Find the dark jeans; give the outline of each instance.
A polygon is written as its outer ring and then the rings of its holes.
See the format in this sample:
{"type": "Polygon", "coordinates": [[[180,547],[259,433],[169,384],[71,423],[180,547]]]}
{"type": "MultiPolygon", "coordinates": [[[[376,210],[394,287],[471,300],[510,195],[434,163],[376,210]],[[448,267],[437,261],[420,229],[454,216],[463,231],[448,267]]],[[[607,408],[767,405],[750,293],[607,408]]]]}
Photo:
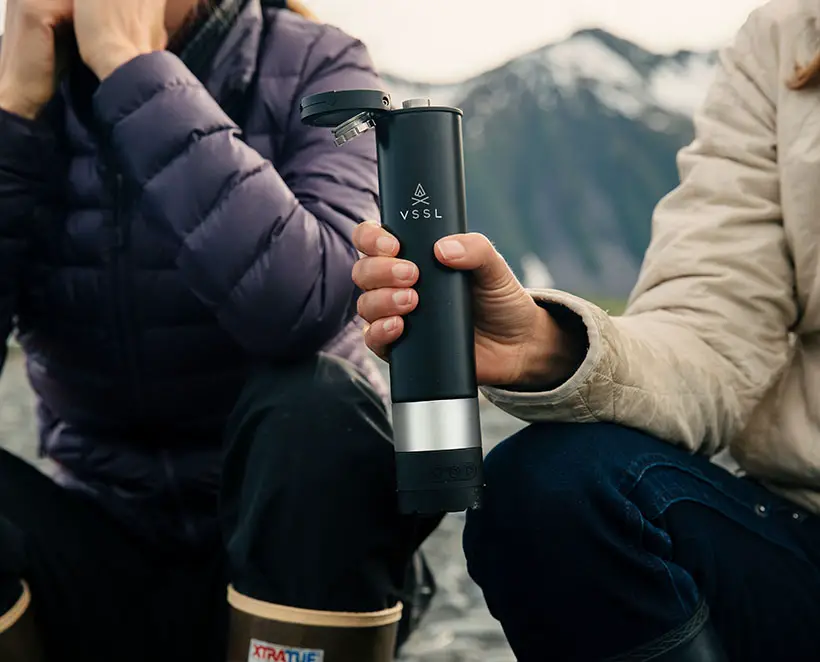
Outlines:
{"type": "Polygon", "coordinates": [[[683,626],[705,603],[730,660],[740,662],[816,662],[820,657],[820,520],[750,480],[737,477],[699,456],[694,456],[642,433],[608,424],[537,424],[526,428],[494,449],[486,460],[487,497],[485,510],[469,514],[464,540],[470,574],[482,588],[491,612],[501,623],[520,662],[624,660],[643,660],[647,657],[618,657],[683,626]]]}
{"type": "Polygon", "coordinates": [[[225,541],[181,557],[140,541],[88,497],[62,488],[14,456],[0,450],[0,603],[0,613],[17,597],[21,577],[29,584],[50,660],[146,662],[179,661],[224,662],[227,627],[227,583],[252,598],[309,609],[369,612],[391,606],[399,599],[406,603],[404,633],[418,613],[413,601],[413,552],[438,523],[438,519],[422,520],[397,515],[391,433],[384,405],[358,373],[341,361],[322,356],[292,367],[260,370],[248,383],[228,424],[220,518],[225,541]]]}

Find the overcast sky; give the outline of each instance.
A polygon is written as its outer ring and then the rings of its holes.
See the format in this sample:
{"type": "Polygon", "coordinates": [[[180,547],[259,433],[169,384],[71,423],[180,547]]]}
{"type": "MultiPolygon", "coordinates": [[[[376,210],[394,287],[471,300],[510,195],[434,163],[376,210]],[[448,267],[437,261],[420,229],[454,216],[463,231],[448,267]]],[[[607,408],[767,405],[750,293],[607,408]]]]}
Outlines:
{"type": "MultiPolygon", "coordinates": [[[[680,48],[704,49],[719,46],[728,40],[760,0],[391,0],[307,0],[324,20],[336,24],[366,41],[378,65],[383,69],[416,79],[442,81],[457,80],[483,71],[531,49],[563,37],[582,27],[603,27],[653,50],[666,52],[680,48]]],[[[0,0],[0,16],[3,12],[5,0],[0,0]]]]}
{"type": "Polygon", "coordinates": [[[311,6],[325,19],[365,39],[380,67],[409,77],[449,81],[481,72],[514,56],[565,36],[582,27],[603,27],[652,49],[664,52],[681,48],[706,49],[721,45],[730,39],[754,7],[762,4],[761,0],[397,0],[309,0],[311,6]]]}

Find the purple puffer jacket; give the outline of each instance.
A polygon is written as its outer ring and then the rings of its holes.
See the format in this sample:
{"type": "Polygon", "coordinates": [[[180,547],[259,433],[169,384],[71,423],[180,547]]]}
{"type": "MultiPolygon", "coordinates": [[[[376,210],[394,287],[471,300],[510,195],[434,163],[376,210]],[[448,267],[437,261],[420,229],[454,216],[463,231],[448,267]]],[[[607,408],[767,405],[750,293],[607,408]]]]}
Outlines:
{"type": "Polygon", "coordinates": [[[335,28],[311,23],[290,12],[264,9],[252,0],[226,38],[204,87],[174,54],[166,52],[141,56],[120,68],[98,88],[87,110],[96,128],[91,130],[67,84],[49,120],[32,123],[0,113],[0,321],[4,335],[15,329],[28,358],[29,377],[39,399],[42,452],[60,463],[64,483],[86,490],[152,537],[198,541],[205,534],[218,480],[222,426],[254,361],[306,358],[321,349],[352,360],[385,392],[354,321],[356,292],[350,276],[357,254],[351,242],[352,229],[363,220],[377,218],[377,174],[372,136],[337,149],[328,130],[303,127],[298,102],[307,94],[341,88],[380,88],[364,46],[335,28]],[[241,97],[241,133],[219,103],[241,97]]]}

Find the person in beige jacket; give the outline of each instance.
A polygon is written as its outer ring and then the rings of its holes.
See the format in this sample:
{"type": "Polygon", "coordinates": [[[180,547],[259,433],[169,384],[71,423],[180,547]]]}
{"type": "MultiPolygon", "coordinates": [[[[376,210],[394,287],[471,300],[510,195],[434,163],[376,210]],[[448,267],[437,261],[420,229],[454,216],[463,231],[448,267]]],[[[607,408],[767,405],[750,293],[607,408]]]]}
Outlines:
{"type": "MultiPolygon", "coordinates": [[[[820,661],[820,83],[820,1],[775,0],[754,11],[720,59],[719,71],[695,120],[695,140],[678,154],[681,184],[657,204],[646,260],[624,316],[612,316],[589,302],[558,290],[525,291],[486,238],[472,234],[441,239],[435,251],[443,265],[475,273],[477,373],[489,400],[532,425],[494,449],[486,459],[487,501],[484,510],[469,513],[464,543],[470,570],[521,661],[620,660],[794,662],[820,661]]],[[[352,276],[363,291],[358,312],[371,324],[365,334],[370,347],[384,358],[403,329],[403,316],[416,308],[418,268],[397,258],[399,243],[377,224],[360,225],[355,241],[363,255],[352,276]]]]}

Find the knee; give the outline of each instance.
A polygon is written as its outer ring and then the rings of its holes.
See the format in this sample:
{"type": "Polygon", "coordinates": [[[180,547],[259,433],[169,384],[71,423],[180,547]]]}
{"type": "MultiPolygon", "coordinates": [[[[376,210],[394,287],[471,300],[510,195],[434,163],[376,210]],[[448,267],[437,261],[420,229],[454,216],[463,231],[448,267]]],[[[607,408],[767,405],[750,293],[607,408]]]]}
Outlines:
{"type": "Polygon", "coordinates": [[[485,460],[485,471],[489,509],[482,511],[490,515],[502,515],[505,519],[515,511],[530,518],[558,507],[564,512],[578,508],[601,486],[611,482],[623,471],[631,456],[637,454],[644,440],[651,445],[653,440],[639,432],[609,424],[548,423],[531,425],[501,443],[488,454],[485,460]]]}
{"type": "Polygon", "coordinates": [[[248,380],[227,425],[226,438],[227,449],[226,464],[235,474],[235,466],[258,466],[260,470],[282,474],[284,467],[308,472],[301,477],[308,482],[342,480],[344,476],[359,473],[369,464],[379,471],[391,471],[393,459],[392,433],[385,404],[354,366],[337,357],[321,354],[308,361],[293,365],[258,368],[248,380]]]}
{"type": "Polygon", "coordinates": [[[303,451],[334,453],[345,447],[340,439],[365,432],[365,440],[371,440],[374,436],[390,439],[389,426],[385,404],[364,377],[348,361],[326,354],[320,354],[307,361],[281,366],[259,366],[247,381],[228,423],[228,442],[240,436],[246,436],[265,445],[295,443],[303,451]]]}
{"type": "Polygon", "coordinates": [[[500,444],[486,456],[484,468],[487,487],[484,508],[468,514],[465,536],[465,553],[475,562],[495,545],[510,552],[537,545],[535,538],[548,541],[554,554],[563,546],[569,551],[580,543],[585,531],[598,528],[600,519],[608,517],[607,511],[624,498],[619,492],[619,484],[632,457],[646,450],[657,450],[664,444],[636,431],[609,424],[559,424],[533,424],[500,444]]]}
{"type": "Polygon", "coordinates": [[[291,406],[298,405],[306,408],[326,403],[330,400],[345,400],[361,394],[364,387],[369,387],[363,376],[348,361],[329,354],[320,353],[306,360],[294,363],[281,364],[263,363],[254,367],[245,384],[237,406],[242,407],[265,408],[283,403],[291,406]]]}

